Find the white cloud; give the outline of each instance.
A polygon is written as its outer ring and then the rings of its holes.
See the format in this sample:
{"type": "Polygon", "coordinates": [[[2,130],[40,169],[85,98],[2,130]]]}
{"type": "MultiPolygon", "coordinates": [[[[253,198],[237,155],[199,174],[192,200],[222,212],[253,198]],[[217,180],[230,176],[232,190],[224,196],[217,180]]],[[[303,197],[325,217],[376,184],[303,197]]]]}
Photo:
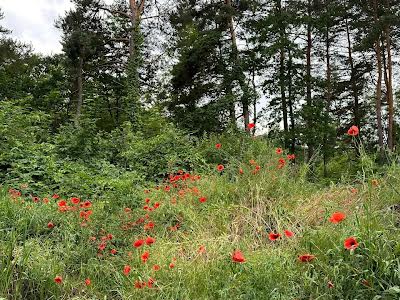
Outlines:
{"type": "MultiPolygon", "coordinates": [[[[61,33],[54,25],[56,19],[65,14],[65,12],[73,7],[73,5],[70,0],[0,0],[0,7],[4,13],[4,18],[1,24],[12,31],[12,36],[21,41],[32,45],[35,51],[45,54],[60,53],[62,48],[60,43],[61,37],[61,33]]],[[[111,3],[113,0],[106,0],[105,3],[111,3]]]]}

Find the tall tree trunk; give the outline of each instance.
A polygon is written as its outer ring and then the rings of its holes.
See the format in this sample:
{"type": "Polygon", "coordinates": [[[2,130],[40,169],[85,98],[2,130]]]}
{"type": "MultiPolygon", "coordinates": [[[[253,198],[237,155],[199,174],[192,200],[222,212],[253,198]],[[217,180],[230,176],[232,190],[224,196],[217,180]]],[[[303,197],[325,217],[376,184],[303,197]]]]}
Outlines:
{"type": "Polygon", "coordinates": [[[127,67],[127,101],[128,119],[133,125],[138,123],[138,112],[140,108],[140,85],[139,70],[141,63],[141,55],[140,50],[142,43],[142,38],[140,30],[141,18],[144,10],[145,0],[129,0],[130,18],[132,28],[131,29],[129,41],[129,55],[127,67]]]}
{"type": "MultiPolygon", "coordinates": [[[[238,79],[240,85],[243,92],[242,100],[241,101],[244,120],[244,124],[246,131],[250,132],[250,128],[248,126],[250,122],[250,115],[249,106],[250,102],[248,98],[249,92],[249,88],[245,81],[245,76],[242,71],[237,44],[237,39],[234,24],[233,17],[231,13],[228,17],[228,23],[231,41],[233,59],[235,63],[235,67],[238,68],[238,74],[239,78],[238,79]]],[[[225,5],[230,9],[232,9],[232,0],[224,0],[225,5]]]]}
{"type": "MultiPolygon", "coordinates": [[[[307,27],[307,37],[306,60],[306,103],[308,111],[307,112],[307,118],[306,123],[309,129],[313,130],[313,118],[311,114],[312,106],[312,102],[311,79],[311,60],[312,38],[312,28],[309,20],[308,22],[307,27]]],[[[307,161],[310,161],[314,153],[314,145],[313,138],[309,136],[307,143],[308,148],[308,152],[307,161]]],[[[308,15],[311,19],[311,0],[308,0],[308,15]]]]}
{"type": "Polygon", "coordinates": [[[78,70],[77,83],[78,92],[77,103],[76,117],[75,118],[76,123],[79,123],[79,120],[81,113],[83,102],[83,59],[82,55],[80,55],[79,60],[78,70]]]}
{"type": "Polygon", "coordinates": [[[395,138],[394,131],[394,110],[393,91],[393,87],[392,83],[393,77],[392,63],[391,44],[390,30],[389,26],[386,26],[385,31],[386,50],[387,54],[387,83],[386,82],[387,88],[388,111],[388,146],[389,150],[393,151],[394,147],[394,142],[395,138]]]}
{"type": "Polygon", "coordinates": [[[293,86],[292,71],[292,65],[293,67],[292,60],[292,56],[290,48],[288,50],[289,61],[288,59],[288,102],[289,108],[290,128],[290,134],[291,138],[290,151],[293,155],[295,152],[295,121],[293,109],[294,102],[293,99],[293,93],[292,88],[293,90],[292,84],[293,86]]]}
{"type": "Polygon", "coordinates": [[[286,149],[289,143],[288,140],[288,117],[287,106],[285,86],[285,50],[284,46],[285,30],[284,25],[282,21],[282,9],[281,0],[277,0],[277,13],[279,17],[279,25],[280,43],[279,58],[280,62],[279,75],[279,81],[281,97],[282,112],[284,129],[284,145],[286,149]]]}
{"type": "Polygon", "coordinates": [[[327,25],[326,32],[326,54],[325,52],[326,58],[326,66],[327,70],[326,77],[327,88],[326,93],[326,106],[325,108],[326,112],[325,121],[324,144],[323,146],[324,150],[323,156],[324,166],[324,175],[326,178],[327,174],[327,170],[328,148],[328,135],[326,131],[328,128],[329,124],[329,118],[331,106],[332,96],[331,70],[330,57],[330,43],[329,28],[327,25]]]}
{"type": "Polygon", "coordinates": [[[356,80],[356,71],[354,66],[354,62],[352,52],[352,48],[348,21],[347,17],[345,21],[346,25],[346,31],[348,47],[348,58],[350,66],[351,75],[350,79],[351,87],[354,99],[353,111],[354,113],[354,125],[360,127],[361,120],[360,113],[359,101],[358,90],[356,80]]]}
{"type": "MultiPolygon", "coordinates": [[[[257,120],[257,96],[255,78],[255,66],[253,63],[252,70],[252,85],[254,98],[253,99],[253,124],[256,124],[257,120]]],[[[255,134],[256,128],[254,126],[252,133],[254,136],[255,134]]]]}
{"type": "MultiPolygon", "coordinates": [[[[382,53],[380,43],[380,34],[375,41],[375,48],[377,63],[377,72],[378,74],[376,90],[376,114],[377,122],[378,140],[378,144],[382,152],[383,148],[383,138],[382,115],[381,105],[382,89],[382,53]]],[[[378,24],[378,0],[374,0],[373,4],[374,8],[374,18],[375,24],[378,24]]]]}

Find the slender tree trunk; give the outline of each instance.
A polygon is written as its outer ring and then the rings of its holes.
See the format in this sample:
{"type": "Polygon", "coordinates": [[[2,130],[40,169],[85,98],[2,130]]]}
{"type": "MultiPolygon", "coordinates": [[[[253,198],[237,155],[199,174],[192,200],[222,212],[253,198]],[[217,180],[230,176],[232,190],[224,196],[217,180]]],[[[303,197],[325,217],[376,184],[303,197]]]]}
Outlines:
{"type": "Polygon", "coordinates": [[[288,102],[289,108],[290,128],[291,133],[290,131],[291,140],[290,151],[293,155],[295,152],[295,121],[293,109],[293,93],[292,88],[293,90],[292,84],[293,86],[292,80],[293,82],[292,75],[292,56],[290,48],[288,50],[289,61],[288,62],[288,102]]]}
{"type": "Polygon", "coordinates": [[[79,123],[79,120],[81,113],[83,102],[83,59],[82,55],[80,55],[79,60],[78,70],[77,85],[78,90],[77,105],[76,115],[75,119],[76,123],[79,123]]]}
{"type": "MultiPolygon", "coordinates": [[[[234,67],[238,68],[239,83],[244,94],[241,101],[244,120],[244,124],[246,131],[250,132],[250,128],[248,126],[250,122],[250,115],[249,106],[250,102],[247,97],[249,93],[248,92],[248,87],[245,81],[245,76],[241,69],[241,64],[238,51],[237,42],[236,32],[235,32],[233,16],[229,15],[228,19],[228,23],[231,41],[233,58],[236,66],[234,67]]],[[[230,10],[232,7],[232,0],[224,0],[225,6],[226,4],[230,10]]]]}
{"type": "Polygon", "coordinates": [[[394,112],[393,89],[392,80],[393,76],[392,64],[391,43],[390,30],[389,26],[386,26],[385,31],[386,48],[387,56],[387,69],[388,73],[384,72],[387,74],[387,89],[388,111],[388,146],[389,150],[393,151],[394,147],[394,112]]]}
{"type": "MultiPolygon", "coordinates": [[[[253,63],[252,70],[252,85],[254,98],[253,99],[253,124],[256,124],[257,120],[257,96],[255,78],[255,66],[253,63]]],[[[254,126],[252,133],[254,136],[255,134],[256,128],[254,126]]]]}
{"type": "MultiPolygon", "coordinates": [[[[327,129],[329,124],[328,120],[330,113],[332,97],[332,90],[331,75],[330,52],[330,43],[329,28],[327,25],[326,32],[326,51],[325,56],[326,54],[326,66],[327,70],[326,77],[327,82],[326,101],[326,105],[325,128],[327,129]]],[[[326,131],[325,130],[324,137],[324,146],[323,144],[324,150],[323,156],[324,164],[324,175],[326,178],[327,174],[327,170],[328,150],[328,135],[326,131]]]]}
{"type": "Polygon", "coordinates": [[[284,144],[285,148],[288,147],[288,117],[287,106],[285,86],[285,51],[284,47],[285,29],[282,20],[282,9],[281,0],[277,0],[277,13],[280,19],[279,20],[280,43],[279,58],[280,62],[279,75],[279,81],[281,97],[282,113],[283,118],[284,134],[284,144]]]}
{"type": "MultiPolygon", "coordinates": [[[[307,26],[307,37],[306,60],[306,103],[308,111],[307,112],[307,119],[306,121],[308,128],[312,130],[313,126],[313,118],[311,114],[312,108],[312,102],[311,79],[311,60],[312,38],[312,28],[309,20],[307,26]]],[[[309,137],[307,142],[308,150],[308,154],[307,161],[311,161],[310,160],[314,153],[314,142],[312,141],[313,137],[309,137]]],[[[308,0],[308,15],[311,19],[311,0],[308,0]]]]}
{"type": "Polygon", "coordinates": [[[361,120],[360,119],[360,112],[359,101],[358,90],[356,80],[356,74],[352,52],[352,48],[350,35],[350,31],[347,17],[345,21],[346,23],[346,31],[348,47],[348,58],[350,66],[351,75],[350,80],[352,91],[354,99],[353,112],[354,110],[354,125],[360,127],[361,120]]]}
{"type": "MultiPolygon", "coordinates": [[[[376,90],[376,114],[377,122],[378,140],[378,144],[382,152],[383,148],[383,138],[382,115],[381,107],[382,89],[382,53],[380,43],[380,35],[375,42],[375,48],[377,63],[377,74],[378,74],[376,90]]],[[[377,0],[374,0],[373,4],[374,6],[374,18],[375,24],[378,24],[378,5],[377,0]]]]}

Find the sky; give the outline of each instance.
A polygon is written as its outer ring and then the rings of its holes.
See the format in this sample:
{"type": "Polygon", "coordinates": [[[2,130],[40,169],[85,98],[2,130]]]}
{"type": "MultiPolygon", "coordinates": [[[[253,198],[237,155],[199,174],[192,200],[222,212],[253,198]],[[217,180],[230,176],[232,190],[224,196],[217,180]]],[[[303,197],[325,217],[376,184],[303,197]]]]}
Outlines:
{"type": "MultiPolygon", "coordinates": [[[[54,25],[56,19],[70,9],[74,7],[70,0],[0,0],[0,7],[4,14],[4,19],[0,23],[4,27],[12,31],[12,36],[21,41],[32,45],[35,52],[46,54],[53,54],[61,52],[61,33],[54,25]]],[[[108,4],[113,0],[107,0],[108,4]]]]}

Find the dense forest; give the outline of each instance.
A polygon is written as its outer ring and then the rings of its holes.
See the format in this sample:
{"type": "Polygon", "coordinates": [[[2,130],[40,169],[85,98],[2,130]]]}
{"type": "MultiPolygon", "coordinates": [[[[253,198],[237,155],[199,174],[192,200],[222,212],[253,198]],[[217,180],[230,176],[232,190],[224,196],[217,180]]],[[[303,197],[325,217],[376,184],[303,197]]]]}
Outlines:
{"type": "Polygon", "coordinates": [[[54,24],[61,34],[62,53],[48,55],[35,52],[32,46],[17,40],[1,21],[6,16],[0,11],[0,299],[251,299],[400,299],[400,167],[399,163],[400,123],[396,100],[400,99],[400,0],[114,0],[111,5],[101,0],[72,0],[74,9],[60,13],[54,24]]]}

